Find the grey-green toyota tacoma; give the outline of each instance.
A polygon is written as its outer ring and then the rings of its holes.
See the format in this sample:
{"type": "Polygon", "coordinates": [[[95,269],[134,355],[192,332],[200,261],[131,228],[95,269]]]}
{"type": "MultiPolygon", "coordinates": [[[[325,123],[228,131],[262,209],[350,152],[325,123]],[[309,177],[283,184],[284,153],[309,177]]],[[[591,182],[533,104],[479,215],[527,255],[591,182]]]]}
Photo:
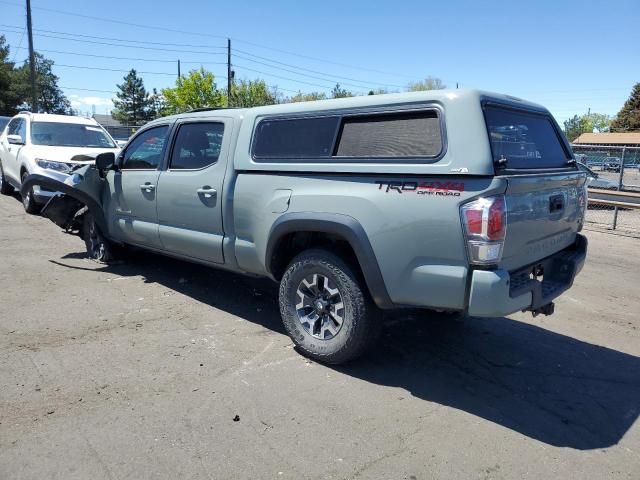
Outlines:
{"type": "Polygon", "coordinates": [[[22,189],[39,185],[61,193],[44,208],[44,214],[62,227],[80,233],[92,257],[109,262],[121,246],[132,246],[236,272],[269,277],[280,283],[279,302],[285,328],[301,352],[322,362],[339,363],[355,358],[376,341],[382,309],[415,307],[477,317],[500,316],[527,310],[537,314],[553,314],[553,300],[570,287],[585,261],[587,242],[581,232],[586,206],[586,175],[578,169],[569,145],[550,113],[544,107],[509,96],[471,90],[440,90],[277,105],[243,109],[206,109],[158,119],[142,127],[116,158],[112,152],[98,155],[95,166],[82,167],[62,184],[43,176],[30,175],[22,189]]]}

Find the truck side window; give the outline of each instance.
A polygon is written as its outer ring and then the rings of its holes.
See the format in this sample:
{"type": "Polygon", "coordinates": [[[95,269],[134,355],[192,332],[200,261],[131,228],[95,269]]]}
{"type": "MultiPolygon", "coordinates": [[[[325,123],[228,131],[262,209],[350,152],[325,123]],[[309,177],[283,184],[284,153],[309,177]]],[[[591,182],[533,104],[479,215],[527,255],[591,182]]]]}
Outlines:
{"type": "Polygon", "coordinates": [[[158,168],[162,158],[168,130],[168,126],[164,125],[146,130],[138,135],[130,144],[125,151],[120,167],[122,169],[133,169],[154,170],[158,168]]]}
{"type": "Polygon", "coordinates": [[[192,170],[201,169],[216,163],[218,160],[222,144],[224,129],[224,123],[188,123],[181,126],[177,134],[171,157],[170,170],[192,170]]]}
{"type": "Polygon", "coordinates": [[[342,157],[375,157],[392,158],[415,157],[434,157],[440,154],[443,148],[440,121],[436,110],[428,110],[419,112],[394,113],[378,115],[348,117],[344,119],[336,148],[335,156],[342,157]]]}

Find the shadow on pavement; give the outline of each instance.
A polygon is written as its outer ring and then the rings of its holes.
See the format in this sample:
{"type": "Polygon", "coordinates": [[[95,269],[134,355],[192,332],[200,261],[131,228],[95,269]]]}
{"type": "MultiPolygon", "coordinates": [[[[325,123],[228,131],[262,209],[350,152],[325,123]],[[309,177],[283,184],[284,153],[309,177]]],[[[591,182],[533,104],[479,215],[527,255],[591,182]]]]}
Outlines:
{"type": "MultiPolygon", "coordinates": [[[[333,368],[340,372],[378,385],[400,387],[418,398],[461,410],[490,421],[546,444],[583,450],[609,447],[618,443],[634,423],[640,411],[640,358],[506,318],[470,319],[462,325],[445,321],[425,312],[403,311],[388,316],[380,344],[367,356],[353,363],[333,368]]],[[[202,302],[280,333],[285,334],[279,315],[276,284],[268,280],[251,278],[142,252],[134,252],[127,263],[101,267],[97,269],[124,276],[142,275],[148,283],[157,283],[202,302]]],[[[53,262],[68,268],[85,268],[53,262]]],[[[73,253],[63,258],[79,258],[73,253]]],[[[562,321],[559,315],[551,318],[562,321]]]]}

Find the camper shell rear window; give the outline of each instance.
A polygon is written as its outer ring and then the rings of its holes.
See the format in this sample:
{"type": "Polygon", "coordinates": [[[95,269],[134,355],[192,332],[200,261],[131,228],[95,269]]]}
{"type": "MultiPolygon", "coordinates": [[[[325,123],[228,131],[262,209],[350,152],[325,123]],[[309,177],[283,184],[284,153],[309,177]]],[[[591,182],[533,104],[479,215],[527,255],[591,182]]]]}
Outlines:
{"type": "Polygon", "coordinates": [[[486,103],[483,107],[494,163],[498,168],[513,169],[536,169],[567,168],[572,157],[565,147],[563,139],[555,124],[547,113],[513,108],[486,103]]]}
{"type": "Polygon", "coordinates": [[[271,162],[275,161],[296,162],[374,162],[378,161],[423,162],[428,163],[439,160],[444,148],[444,143],[441,111],[435,106],[418,110],[318,116],[309,115],[304,117],[290,118],[269,117],[261,120],[255,129],[252,153],[255,162],[271,162]]]}

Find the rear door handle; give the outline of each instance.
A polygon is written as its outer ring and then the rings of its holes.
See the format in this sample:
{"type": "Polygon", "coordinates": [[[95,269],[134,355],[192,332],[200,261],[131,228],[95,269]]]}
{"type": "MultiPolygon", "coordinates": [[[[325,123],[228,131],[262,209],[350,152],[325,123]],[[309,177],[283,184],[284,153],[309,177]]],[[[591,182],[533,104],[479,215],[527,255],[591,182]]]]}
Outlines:
{"type": "Polygon", "coordinates": [[[155,190],[156,186],[152,184],[148,183],[146,183],[140,185],[140,189],[150,193],[151,192],[155,190]]]}
{"type": "Polygon", "coordinates": [[[206,198],[210,198],[216,195],[217,195],[217,191],[214,189],[210,187],[206,186],[203,187],[196,190],[196,191],[198,195],[202,195],[206,198]]]}

